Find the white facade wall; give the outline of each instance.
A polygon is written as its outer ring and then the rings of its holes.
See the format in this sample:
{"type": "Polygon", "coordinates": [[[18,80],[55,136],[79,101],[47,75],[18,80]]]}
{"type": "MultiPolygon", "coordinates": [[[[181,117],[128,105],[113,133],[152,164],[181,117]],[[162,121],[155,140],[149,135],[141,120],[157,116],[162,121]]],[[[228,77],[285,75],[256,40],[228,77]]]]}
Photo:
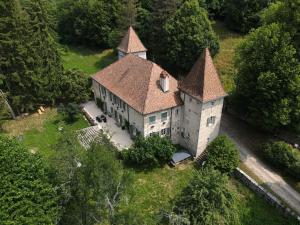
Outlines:
{"type": "Polygon", "coordinates": [[[184,102],[183,113],[182,112],[181,133],[180,144],[185,147],[195,156],[197,155],[198,140],[201,115],[201,102],[195,99],[184,93],[181,93],[181,97],[184,102]]]}
{"type": "MultiPolygon", "coordinates": [[[[147,59],[147,54],[145,50],[144,52],[140,52],[130,53],[140,57],[144,59],[147,59]]],[[[118,59],[120,59],[127,55],[129,53],[125,53],[121,51],[118,51],[118,59]]]]}
{"type": "MultiPolygon", "coordinates": [[[[114,103],[114,99],[110,100],[110,92],[106,89],[106,95],[104,95],[102,90],[103,86],[100,85],[93,79],[93,88],[95,99],[99,98],[106,103],[108,112],[111,113],[111,109],[123,118],[122,125],[124,125],[126,119],[142,136],[146,137],[153,133],[157,133],[162,136],[169,136],[174,144],[179,144],[188,149],[196,158],[204,151],[208,144],[218,136],[220,125],[224,98],[219,99],[205,103],[203,103],[196,99],[186,94],[181,92],[181,99],[185,102],[183,106],[176,107],[168,109],[145,115],[143,115],[135,110],[127,104],[125,109],[119,105],[114,103]],[[154,116],[156,117],[154,124],[149,122],[149,117],[154,116]],[[161,135],[162,129],[168,129],[169,134],[161,135]],[[214,123],[208,124],[208,118],[210,118],[214,116],[214,123]],[[162,121],[162,113],[167,112],[167,118],[162,121]]],[[[114,119],[114,112],[112,116],[114,119]]]]}
{"type": "Polygon", "coordinates": [[[97,82],[94,80],[92,80],[92,87],[94,94],[95,102],[96,100],[96,98],[100,98],[100,91],[98,82],[97,82]]]}
{"type": "Polygon", "coordinates": [[[129,123],[135,127],[136,127],[136,128],[141,134],[142,136],[144,133],[144,119],[143,115],[138,112],[132,108],[130,107],[128,107],[129,111],[128,109],[129,117],[129,123]]]}
{"type": "Polygon", "coordinates": [[[170,128],[171,124],[171,109],[167,109],[167,110],[160,111],[146,115],[144,117],[144,136],[146,137],[150,135],[152,133],[156,133],[160,134],[161,130],[164,129],[170,128]],[[161,116],[162,113],[164,113],[167,112],[167,117],[165,121],[162,121],[161,116]],[[149,120],[150,116],[151,117],[155,115],[156,119],[154,123],[150,123],[149,120]]]}
{"type": "Polygon", "coordinates": [[[221,98],[214,101],[212,101],[202,104],[202,109],[201,120],[199,130],[200,130],[199,135],[198,141],[197,154],[196,156],[199,156],[206,148],[206,146],[218,136],[221,120],[222,113],[223,103],[224,98],[221,98]],[[208,124],[207,121],[209,117],[215,117],[215,121],[214,124],[208,124]]]}
{"type": "Polygon", "coordinates": [[[181,136],[181,121],[183,109],[183,107],[181,106],[177,107],[172,108],[171,128],[171,137],[172,143],[177,144],[181,143],[180,142],[181,136]]]}

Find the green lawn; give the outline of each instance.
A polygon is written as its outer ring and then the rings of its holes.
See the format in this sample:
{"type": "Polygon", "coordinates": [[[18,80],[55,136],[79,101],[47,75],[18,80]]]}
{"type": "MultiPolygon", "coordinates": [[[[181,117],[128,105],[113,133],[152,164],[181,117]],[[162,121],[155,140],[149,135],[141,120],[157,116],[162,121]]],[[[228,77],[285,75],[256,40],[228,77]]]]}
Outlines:
{"type": "MultiPolygon", "coordinates": [[[[157,224],[157,216],[161,209],[167,210],[171,210],[173,204],[176,197],[188,183],[192,177],[192,173],[197,169],[191,164],[183,165],[175,168],[171,168],[168,166],[150,171],[140,171],[130,170],[133,174],[133,184],[126,192],[125,196],[130,197],[121,203],[121,212],[135,212],[137,217],[143,218],[144,224],[151,225],[157,224]]],[[[265,200],[261,198],[237,180],[231,178],[230,183],[230,187],[237,192],[237,204],[240,217],[240,225],[288,225],[297,224],[291,219],[286,219],[272,206],[268,204],[265,200]]]]}
{"type": "Polygon", "coordinates": [[[4,131],[7,135],[12,136],[21,137],[21,139],[24,143],[32,151],[38,153],[47,159],[53,152],[53,145],[55,145],[64,132],[73,131],[87,127],[88,123],[82,115],[78,116],[78,120],[70,124],[66,124],[61,116],[62,115],[57,114],[56,109],[47,109],[45,114],[42,115],[34,114],[19,120],[13,121],[14,120],[8,121],[4,124],[4,131]],[[63,126],[63,132],[59,132],[58,128],[63,126]]]}
{"type": "Polygon", "coordinates": [[[61,53],[63,61],[64,66],[66,69],[75,68],[79,69],[83,71],[89,75],[93,74],[97,72],[103,68],[107,66],[113,62],[117,59],[116,53],[111,49],[103,50],[96,50],[88,49],[84,47],[64,46],[63,47],[61,53]]]}
{"type": "Polygon", "coordinates": [[[215,56],[214,61],[214,63],[217,69],[220,76],[225,89],[229,94],[234,88],[234,76],[235,72],[234,63],[235,50],[237,46],[241,43],[244,38],[245,37],[237,33],[231,31],[227,29],[223,23],[219,21],[215,21],[213,24],[213,28],[219,37],[220,44],[220,48],[219,53],[215,56]]]}

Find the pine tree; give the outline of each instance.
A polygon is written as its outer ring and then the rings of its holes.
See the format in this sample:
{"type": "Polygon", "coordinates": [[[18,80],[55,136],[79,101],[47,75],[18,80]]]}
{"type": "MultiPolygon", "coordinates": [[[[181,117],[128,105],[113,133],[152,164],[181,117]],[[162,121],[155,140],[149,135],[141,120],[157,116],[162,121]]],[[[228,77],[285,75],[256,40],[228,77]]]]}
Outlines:
{"type": "Polygon", "coordinates": [[[28,34],[26,21],[24,19],[24,13],[23,15],[19,1],[15,0],[10,1],[2,0],[0,2],[0,53],[1,51],[0,60],[0,88],[9,93],[9,97],[13,104],[17,108],[18,112],[22,107],[20,102],[24,102],[30,100],[25,92],[30,82],[25,81],[22,77],[26,76],[27,64],[31,62],[30,55],[27,54],[27,45],[25,41],[25,38],[28,34]]]}
{"type": "Polygon", "coordinates": [[[0,20],[0,52],[2,53],[0,57],[0,88],[8,93],[8,97],[12,104],[18,113],[25,111],[33,110],[41,104],[53,104],[59,92],[59,81],[62,71],[62,67],[55,43],[49,31],[48,27],[47,14],[44,8],[44,0],[29,1],[25,3],[25,8],[22,8],[18,0],[7,1],[1,0],[0,7],[1,11],[0,20]]]}
{"type": "Polygon", "coordinates": [[[154,60],[160,63],[164,63],[164,58],[165,52],[164,52],[166,41],[166,34],[163,28],[167,20],[174,15],[176,11],[180,4],[181,0],[151,0],[151,7],[150,12],[151,12],[148,24],[151,25],[147,27],[149,32],[145,31],[144,38],[142,37],[145,41],[146,46],[150,49],[150,57],[154,60]]]}
{"type": "Polygon", "coordinates": [[[60,57],[57,48],[57,46],[49,30],[49,22],[47,12],[44,7],[45,3],[44,0],[35,0],[31,1],[25,9],[29,16],[30,34],[31,44],[32,48],[30,49],[35,59],[35,67],[33,68],[34,74],[34,78],[35,88],[32,94],[37,98],[35,103],[38,104],[44,103],[49,104],[54,104],[56,98],[60,95],[59,90],[60,78],[63,70],[60,57]]]}

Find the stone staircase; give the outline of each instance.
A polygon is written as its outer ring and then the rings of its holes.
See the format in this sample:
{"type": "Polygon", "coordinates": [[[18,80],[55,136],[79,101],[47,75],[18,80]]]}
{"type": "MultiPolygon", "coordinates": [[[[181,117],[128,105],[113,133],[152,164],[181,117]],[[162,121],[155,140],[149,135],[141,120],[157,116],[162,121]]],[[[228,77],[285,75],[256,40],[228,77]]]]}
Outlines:
{"type": "Polygon", "coordinates": [[[92,126],[87,128],[82,129],[78,131],[77,130],[78,135],[78,139],[80,143],[85,149],[89,149],[90,148],[90,144],[99,136],[101,130],[99,126],[97,124],[96,126],[92,126]]]}

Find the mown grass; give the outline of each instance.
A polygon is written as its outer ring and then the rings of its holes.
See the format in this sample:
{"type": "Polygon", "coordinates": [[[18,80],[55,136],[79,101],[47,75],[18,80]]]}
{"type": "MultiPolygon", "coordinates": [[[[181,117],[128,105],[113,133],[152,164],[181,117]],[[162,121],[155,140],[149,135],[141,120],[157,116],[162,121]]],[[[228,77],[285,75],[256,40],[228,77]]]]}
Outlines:
{"type": "Polygon", "coordinates": [[[89,75],[91,75],[106,67],[117,59],[116,53],[111,49],[103,50],[99,50],[89,49],[84,47],[66,46],[62,46],[61,53],[62,58],[64,67],[66,69],[76,68],[81,70],[89,75]]]}
{"type": "MultiPolygon", "coordinates": [[[[197,169],[192,162],[191,164],[184,165],[174,168],[167,166],[149,171],[130,170],[133,175],[133,182],[129,189],[126,190],[125,196],[129,197],[128,201],[123,201],[120,207],[121,212],[135,212],[136,216],[143,219],[144,224],[153,225],[158,223],[158,217],[160,210],[170,211],[177,197],[193,177],[193,172],[197,169]]],[[[231,178],[229,184],[232,190],[236,191],[237,197],[237,207],[240,218],[240,224],[243,225],[291,225],[296,224],[294,220],[290,218],[285,218],[272,206],[267,203],[267,202],[237,180],[231,178]]]]}
{"type": "Polygon", "coordinates": [[[88,126],[88,123],[81,114],[74,123],[65,123],[61,115],[57,114],[56,109],[47,109],[43,115],[33,114],[18,120],[13,121],[13,120],[5,122],[3,126],[4,130],[4,134],[8,135],[12,137],[17,137],[33,152],[38,153],[46,159],[54,153],[53,147],[58,141],[61,136],[64,135],[64,132],[75,131],[84,128],[88,126]],[[63,132],[58,130],[59,126],[63,128],[63,132]]]}
{"type": "Polygon", "coordinates": [[[221,80],[224,86],[225,90],[229,93],[235,88],[234,82],[235,70],[234,63],[235,51],[239,44],[243,41],[244,37],[243,35],[234,32],[227,29],[223,22],[218,21],[214,21],[216,22],[213,22],[213,28],[216,33],[219,37],[220,44],[220,48],[219,53],[215,56],[214,61],[214,63],[216,67],[221,78],[221,80]]]}

